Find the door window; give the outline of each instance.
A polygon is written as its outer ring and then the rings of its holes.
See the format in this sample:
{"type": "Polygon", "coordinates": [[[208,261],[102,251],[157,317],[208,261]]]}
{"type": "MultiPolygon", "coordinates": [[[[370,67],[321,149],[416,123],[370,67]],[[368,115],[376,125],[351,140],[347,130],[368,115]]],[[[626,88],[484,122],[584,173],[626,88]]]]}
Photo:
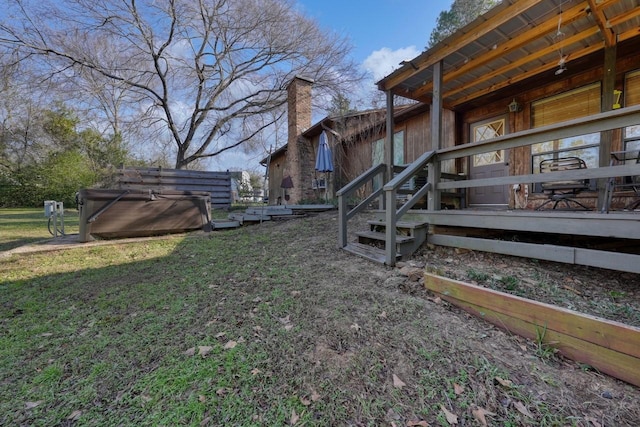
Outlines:
{"type": "MultiPolygon", "coordinates": [[[[505,134],[505,118],[501,118],[486,123],[473,125],[473,142],[478,142],[487,140],[502,136],[505,134]]],[[[500,150],[479,154],[473,156],[473,167],[487,166],[498,163],[502,163],[505,161],[504,156],[504,150],[500,150]]]]}

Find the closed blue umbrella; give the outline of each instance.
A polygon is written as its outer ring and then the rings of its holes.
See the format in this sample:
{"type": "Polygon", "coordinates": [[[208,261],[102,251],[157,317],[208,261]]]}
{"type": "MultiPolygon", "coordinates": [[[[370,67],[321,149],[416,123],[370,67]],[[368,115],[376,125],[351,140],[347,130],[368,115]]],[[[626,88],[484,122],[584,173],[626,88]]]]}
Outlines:
{"type": "Polygon", "coordinates": [[[331,172],[334,170],[331,150],[328,143],[328,139],[324,130],[320,136],[319,145],[316,160],[315,169],[319,172],[331,172]]]}
{"type": "Polygon", "coordinates": [[[320,136],[315,168],[319,172],[325,173],[327,174],[325,186],[325,200],[328,196],[326,189],[328,187],[328,174],[334,170],[331,150],[328,143],[328,139],[324,130],[320,136]]]}

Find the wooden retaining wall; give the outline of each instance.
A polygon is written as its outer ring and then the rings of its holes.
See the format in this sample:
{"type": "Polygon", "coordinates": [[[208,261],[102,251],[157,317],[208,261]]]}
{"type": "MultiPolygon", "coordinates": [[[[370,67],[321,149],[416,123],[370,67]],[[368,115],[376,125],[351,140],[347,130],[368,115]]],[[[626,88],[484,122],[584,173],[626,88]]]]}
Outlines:
{"type": "Polygon", "coordinates": [[[213,209],[229,209],[231,205],[231,172],[216,172],[183,170],[159,168],[123,168],[118,170],[117,177],[118,189],[142,190],[152,190],[161,191],[170,190],[200,192],[209,192],[211,196],[211,205],[213,209]]]}
{"type": "Polygon", "coordinates": [[[617,322],[534,301],[497,291],[426,273],[425,278],[425,287],[439,295],[443,299],[499,327],[532,340],[538,340],[540,335],[544,333],[543,342],[557,349],[561,354],[575,361],[587,364],[602,372],[634,385],[640,387],[640,329],[617,322]]]}

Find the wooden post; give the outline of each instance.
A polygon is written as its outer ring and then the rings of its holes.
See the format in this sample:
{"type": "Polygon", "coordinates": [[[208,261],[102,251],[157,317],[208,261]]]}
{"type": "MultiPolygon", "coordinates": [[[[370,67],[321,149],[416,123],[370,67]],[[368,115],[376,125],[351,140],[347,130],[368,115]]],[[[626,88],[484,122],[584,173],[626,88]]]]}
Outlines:
{"type": "MultiPolygon", "coordinates": [[[[616,57],[617,53],[616,44],[604,49],[605,56],[604,61],[604,71],[602,92],[601,105],[601,112],[613,110],[616,69],[616,57]]],[[[610,165],[611,146],[613,141],[613,130],[602,131],[600,136],[599,155],[599,167],[606,167],[610,165]]],[[[598,179],[598,196],[597,207],[600,212],[603,208],[605,203],[606,189],[608,179],[598,179]]]]}
{"type": "MultiPolygon", "coordinates": [[[[442,61],[438,61],[433,66],[433,94],[430,115],[431,139],[431,150],[436,151],[441,148],[442,140],[442,61]]],[[[428,202],[427,206],[429,210],[440,210],[441,202],[440,192],[437,185],[440,180],[440,174],[441,170],[437,155],[429,165],[428,181],[431,185],[428,195],[428,202]]]]}
{"type": "MultiPolygon", "coordinates": [[[[385,201],[385,220],[386,224],[385,251],[385,262],[387,265],[394,266],[396,257],[396,210],[395,191],[386,191],[382,196],[385,201]]],[[[394,178],[394,173],[393,169],[394,163],[394,117],[393,93],[390,90],[386,91],[387,98],[387,105],[385,149],[386,174],[383,185],[394,178]]]]}
{"type": "MultiPolygon", "coordinates": [[[[393,179],[394,147],[394,109],[393,94],[390,90],[386,92],[387,109],[386,122],[385,154],[384,158],[387,166],[387,179],[389,180],[393,179]]],[[[383,185],[387,183],[386,180],[383,185]]]]}

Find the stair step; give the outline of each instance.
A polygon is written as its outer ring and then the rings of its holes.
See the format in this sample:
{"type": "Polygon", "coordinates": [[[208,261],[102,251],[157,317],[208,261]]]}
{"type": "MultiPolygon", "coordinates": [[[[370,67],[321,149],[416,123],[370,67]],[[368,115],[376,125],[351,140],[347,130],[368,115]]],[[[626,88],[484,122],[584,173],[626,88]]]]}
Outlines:
{"type": "Polygon", "coordinates": [[[231,220],[239,221],[241,224],[245,222],[252,222],[267,221],[271,219],[271,217],[267,215],[262,215],[242,214],[234,213],[228,215],[228,219],[231,220]]]}
{"type": "MultiPolygon", "coordinates": [[[[426,222],[402,221],[398,221],[396,224],[396,228],[403,228],[412,229],[427,228],[430,223],[426,222]]],[[[386,226],[384,220],[370,220],[366,222],[370,225],[381,226],[386,226]]]]}
{"type": "MultiPolygon", "coordinates": [[[[362,231],[354,233],[359,237],[385,242],[386,238],[386,234],[382,232],[370,231],[362,231]]],[[[413,241],[414,239],[412,236],[396,235],[396,243],[400,244],[413,241]]]]}
{"type": "MultiPolygon", "coordinates": [[[[384,265],[386,257],[384,249],[374,247],[369,245],[358,243],[350,243],[342,249],[353,254],[370,260],[384,265]]],[[[397,259],[400,259],[400,254],[396,255],[397,259]]]]}
{"type": "Polygon", "coordinates": [[[223,229],[236,228],[240,227],[240,221],[234,220],[215,220],[211,222],[213,230],[223,229]]]}
{"type": "Polygon", "coordinates": [[[265,207],[263,208],[260,207],[256,208],[246,208],[246,214],[257,215],[272,215],[276,216],[283,215],[293,215],[293,209],[274,207],[265,207]]]}

